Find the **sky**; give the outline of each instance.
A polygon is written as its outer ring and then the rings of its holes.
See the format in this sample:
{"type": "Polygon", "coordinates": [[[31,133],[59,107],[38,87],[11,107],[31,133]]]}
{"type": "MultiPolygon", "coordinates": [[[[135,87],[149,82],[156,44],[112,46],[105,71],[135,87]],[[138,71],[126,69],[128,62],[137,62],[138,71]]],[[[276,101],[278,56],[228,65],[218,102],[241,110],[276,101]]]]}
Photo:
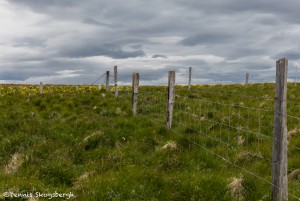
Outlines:
{"type": "MultiPolygon", "coordinates": [[[[131,83],[131,72],[139,72],[141,76],[141,82],[152,84],[166,84],[168,70],[176,70],[176,83],[186,84],[188,76],[188,66],[193,68],[192,83],[227,83],[244,82],[246,72],[250,74],[250,81],[254,82],[261,81],[274,81],[275,75],[276,60],[286,57],[289,61],[289,80],[298,79],[298,67],[300,63],[300,0],[270,1],[253,0],[249,1],[233,0],[212,0],[208,1],[192,0],[105,0],[0,0],[0,83],[31,83],[35,84],[41,82],[51,84],[90,84],[107,71],[113,72],[113,66],[117,65],[119,73],[118,83],[123,84],[131,83]]],[[[99,84],[105,81],[101,79],[99,84]]]]}

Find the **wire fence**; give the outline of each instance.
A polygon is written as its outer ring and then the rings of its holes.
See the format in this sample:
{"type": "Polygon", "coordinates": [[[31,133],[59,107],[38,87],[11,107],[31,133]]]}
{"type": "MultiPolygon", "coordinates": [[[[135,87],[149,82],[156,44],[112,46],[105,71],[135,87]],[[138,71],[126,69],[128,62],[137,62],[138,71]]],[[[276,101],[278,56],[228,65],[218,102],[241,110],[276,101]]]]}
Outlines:
{"type": "MultiPolygon", "coordinates": [[[[199,151],[205,151],[218,158],[225,163],[237,168],[243,172],[256,178],[258,183],[262,182],[274,187],[271,177],[272,157],[272,144],[274,140],[273,134],[274,122],[274,109],[272,108],[274,100],[268,95],[259,96],[243,95],[228,93],[197,90],[189,90],[179,87],[176,91],[176,95],[174,107],[173,125],[171,132],[185,138],[200,149],[199,151]]],[[[162,87],[159,92],[139,91],[139,99],[138,114],[155,122],[163,125],[165,121],[167,96],[166,87],[162,87]]],[[[300,152],[300,145],[299,140],[292,139],[300,133],[300,119],[294,116],[288,115],[288,137],[289,141],[288,150],[288,154],[291,162],[288,170],[290,179],[289,183],[290,189],[288,195],[290,199],[300,199],[300,195],[298,189],[299,185],[299,181],[295,181],[293,174],[298,171],[299,173],[298,157],[294,154],[300,152]]],[[[263,194],[267,194],[271,197],[270,190],[263,194]]],[[[275,92],[270,89],[270,93],[275,92]]],[[[237,177],[240,173],[238,170],[237,177]]],[[[292,106],[291,110],[295,110],[292,106]]],[[[274,139],[278,141],[281,139],[274,139]]]]}
{"type": "MultiPolygon", "coordinates": [[[[188,72],[181,72],[178,80],[176,80],[174,109],[173,110],[173,128],[169,131],[189,141],[187,148],[197,147],[199,151],[204,151],[233,168],[238,169],[237,176],[242,172],[256,178],[257,186],[274,186],[271,175],[272,163],[272,142],[281,140],[273,136],[275,110],[274,109],[274,81],[253,74],[248,77],[244,74],[232,74],[228,73],[218,74],[217,82],[210,83],[209,79],[199,74],[193,74],[191,83],[188,72]]],[[[300,200],[299,188],[300,184],[300,139],[300,119],[298,115],[300,111],[300,83],[288,83],[287,115],[288,145],[289,164],[288,168],[289,188],[288,195],[290,199],[300,200]]],[[[165,125],[166,117],[166,108],[168,97],[167,77],[159,74],[140,74],[137,108],[137,114],[158,124],[165,125]],[[156,82],[165,84],[155,84],[156,82]]],[[[115,87],[110,79],[116,77],[105,72],[89,85],[74,85],[67,93],[113,92],[116,86],[120,92],[130,96],[132,92],[131,75],[118,75],[118,83],[115,87]]],[[[1,85],[1,96],[17,93],[22,93],[22,86],[14,85],[1,85]]],[[[42,93],[65,93],[65,85],[44,85],[42,93]]],[[[40,89],[38,85],[29,85],[26,93],[38,94],[40,89]]],[[[271,197],[270,189],[257,189],[267,195],[271,197]]],[[[298,80],[298,76],[289,76],[288,80],[298,80]]]]}
{"type": "MultiPolygon", "coordinates": [[[[189,91],[184,84],[176,87],[176,93],[173,114],[173,126],[171,130],[174,134],[184,137],[194,145],[218,158],[222,161],[256,178],[258,183],[262,182],[267,184],[271,187],[280,188],[272,183],[272,145],[274,141],[282,141],[273,136],[274,126],[274,114],[278,113],[274,109],[274,89],[275,85],[270,84],[266,85],[265,82],[261,84],[255,83],[253,86],[246,89],[244,85],[228,86],[217,85],[211,86],[192,86],[189,91]],[[234,91],[228,92],[227,87],[234,91]]],[[[293,94],[299,86],[294,83],[289,83],[292,92],[287,95],[292,98],[288,101],[288,113],[287,117],[288,125],[288,153],[290,161],[288,171],[289,185],[288,198],[293,199],[300,200],[299,187],[299,180],[294,178],[300,178],[298,158],[295,153],[299,153],[300,149],[300,142],[298,137],[300,133],[300,118],[296,116],[299,111],[298,105],[299,101],[297,94],[293,94]]],[[[163,125],[165,121],[167,97],[167,87],[163,86],[152,91],[143,86],[139,94],[139,99],[138,114],[159,124],[163,125]]],[[[265,194],[272,198],[270,190],[266,190],[265,194]]]]}

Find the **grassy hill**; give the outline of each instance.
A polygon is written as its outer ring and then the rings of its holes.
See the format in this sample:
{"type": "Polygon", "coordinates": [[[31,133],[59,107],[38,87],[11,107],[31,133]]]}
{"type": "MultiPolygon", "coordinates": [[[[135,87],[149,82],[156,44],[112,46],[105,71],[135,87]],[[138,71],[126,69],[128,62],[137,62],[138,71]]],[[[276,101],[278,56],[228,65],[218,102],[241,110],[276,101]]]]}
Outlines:
{"type": "MultiPolygon", "coordinates": [[[[188,92],[184,86],[176,86],[173,127],[170,131],[165,129],[166,87],[140,87],[138,101],[138,114],[133,116],[131,110],[131,94],[128,87],[121,87],[120,95],[116,99],[111,92],[100,91],[94,86],[80,86],[77,92],[74,86],[61,86],[45,85],[43,95],[38,94],[39,90],[38,86],[2,85],[0,101],[0,194],[0,200],[23,200],[19,198],[4,198],[3,192],[26,193],[73,193],[71,200],[270,200],[271,163],[272,147],[274,92],[274,84],[252,84],[245,88],[241,85],[196,85],[188,92]]],[[[289,169],[288,167],[290,200],[296,200],[295,196],[300,196],[300,120],[294,117],[300,117],[300,84],[289,83],[288,90],[289,169]]],[[[39,197],[31,200],[50,200],[47,198],[39,197]]],[[[65,200],[66,198],[52,198],[52,200],[65,200]]]]}

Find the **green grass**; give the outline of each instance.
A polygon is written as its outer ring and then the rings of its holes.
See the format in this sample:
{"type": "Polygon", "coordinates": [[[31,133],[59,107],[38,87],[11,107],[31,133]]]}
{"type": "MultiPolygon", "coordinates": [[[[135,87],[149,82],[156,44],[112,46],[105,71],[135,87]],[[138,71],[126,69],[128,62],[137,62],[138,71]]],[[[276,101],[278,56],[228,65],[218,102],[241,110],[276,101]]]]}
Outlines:
{"type": "MultiPolygon", "coordinates": [[[[245,200],[270,200],[271,185],[264,181],[271,181],[271,166],[274,95],[274,84],[251,84],[246,88],[242,85],[209,85],[193,86],[189,92],[184,86],[177,86],[174,109],[173,129],[165,130],[166,87],[140,86],[138,100],[138,114],[133,116],[131,110],[131,92],[120,91],[120,96],[116,98],[111,92],[98,91],[96,87],[81,86],[77,92],[74,86],[45,86],[44,94],[38,95],[38,86],[2,85],[0,101],[0,150],[0,200],[23,200],[19,198],[12,199],[1,197],[3,192],[28,193],[66,193],[71,192],[77,197],[72,200],[238,200],[237,193],[245,200]],[[242,178],[241,186],[233,193],[229,187],[234,178],[242,178]]],[[[288,173],[292,176],[289,182],[289,193],[299,197],[300,177],[296,170],[300,168],[300,130],[289,139],[289,164],[288,173]]],[[[300,84],[288,83],[288,115],[300,117],[300,84]]],[[[288,131],[300,129],[299,119],[288,117],[288,131]]],[[[64,200],[57,197],[51,200],[64,200]]],[[[295,199],[290,195],[290,200],[295,199]]]]}

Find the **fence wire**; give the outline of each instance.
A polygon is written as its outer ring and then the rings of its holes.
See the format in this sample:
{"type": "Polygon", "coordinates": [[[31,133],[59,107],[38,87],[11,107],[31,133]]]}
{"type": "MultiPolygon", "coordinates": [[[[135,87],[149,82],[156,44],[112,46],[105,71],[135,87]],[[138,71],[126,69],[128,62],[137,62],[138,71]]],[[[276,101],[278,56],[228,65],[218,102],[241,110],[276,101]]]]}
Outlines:
{"type": "MultiPolygon", "coordinates": [[[[274,99],[271,94],[274,94],[274,86],[267,87],[263,84],[255,86],[263,95],[247,95],[247,89],[241,88],[244,92],[236,91],[232,93],[221,91],[211,91],[195,89],[189,90],[184,86],[177,86],[173,114],[173,125],[171,132],[186,138],[192,143],[203,150],[217,157],[226,163],[241,170],[270,185],[273,186],[271,177],[272,157],[272,147],[273,141],[280,140],[273,137],[274,117],[274,99]],[[256,168],[257,166],[263,169],[256,168]]],[[[138,114],[159,124],[164,125],[166,113],[167,91],[165,88],[165,92],[143,91],[139,94],[140,102],[138,108],[138,114]]],[[[300,118],[292,115],[287,115],[288,125],[289,155],[299,153],[300,147],[299,142],[292,140],[296,135],[300,135],[300,118]]],[[[298,168],[295,164],[291,164],[288,169],[289,175],[298,168]]],[[[296,195],[290,191],[288,194],[290,198],[300,200],[300,195],[296,195]]],[[[298,101],[290,102],[294,104],[287,108],[292,111],[297,112],[293,107],[298,101]]],[[[289,179],[292,183],[293,189],[300,184],[295,184],[294,179],[289,179]]],[[[295,163],[298,158],[297,156],[290,159],[295,163]]]]}

